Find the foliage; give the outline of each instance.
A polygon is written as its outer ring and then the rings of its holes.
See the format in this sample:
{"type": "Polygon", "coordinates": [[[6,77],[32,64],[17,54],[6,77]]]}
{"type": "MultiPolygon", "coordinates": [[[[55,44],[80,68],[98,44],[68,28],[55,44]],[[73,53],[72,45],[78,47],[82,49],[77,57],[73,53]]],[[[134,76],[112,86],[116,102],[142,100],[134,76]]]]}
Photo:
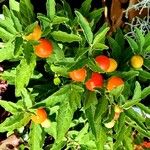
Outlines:
{"type": "MultiPolygon", "coordinates": [[[[3,45],[0,49],[0,62],[6,61],[13,64],[1,74],[1,78],[7,81],[9,85],[15,85],[15,100],[10,99],[10,101],[0,100],[0,105],[7,111],[11,113],[10,117],[6,118],[0,125],[0,132],[16,132],[20,133],[19,129],[24,127],[20,137],[24,134],[28,135],[27,144],[23,146],[33,150],[47,149],[56,150],[66,149],[105,150],[110,150],[127,149],[132,150],[137,141],[133,139],[133,132],[137,132],[137,138],[140,134],[141,142],[144,137],[150,138],[150,128],[147,114],[150,114],[149,107],[143,104],[142,101],[147,99],[150,93],[150,86],[146,84],[150,82],[149,61],[148,55],[150,51],[150,34],[143,35],[137,27],[134,33],[135,39],[125,35],[120,28],[113,36],[106,36],[109,28],[105,22],[98,30],[96,26],[104,9],[91,10],[91,0],[85,0],[82,5],[82,8],[78,10],[72,10],[68,3],[64,0],[58,4],[53,0],[47,0],[46,4],[47,14],[33,13],[34,8],[29,0],[21,0],[18,2],[14,0],[10,0],[9,7],[3,6],[4,19],[0,19],[0,35],[3,45]],[[53,45],[53,52],[51,56],[43,59],[36,56],[34,52],[34,48],[38,43],[38,41],[32,40],[26,40],[25,36],[33,32],[34,28],[38,23],[41,27],[42,31],[42,37],[51,41],[53,45]],[[116,60],[118,68],[112,72],[105,72],[96,64],[95,57],[99,55],[105,55],[116,60]],[[86,89],[85,83],[90,77],[93,71],[102,74],[105,80],[102,88],[96,88],[93,92],[86,89]],[[37,108],[45,108],[48,118],[51,122],[50,128],[44,128],[39,124],[35,124],[31,119],[37,108]],[[87,74],[85,81],[79,82],[72,81],[69,76],[69,72],[82,68],[86,68],[87,74]],[[111,91],[107,91],[106,85],[108,79],[112,76],[118,76],[124,80],[123,86],[119,86],[111,91]],[[139,69],[132,68],[130,64],[130,58],[136,54],[141,55],[144,60],[144,65],[139,69]],[[47,137],[51,137],[52,141],[46,145],[44,144],[47,137]],[[111,122],[115,123],[110,128],[107,124],[111,122]],[[117,105],[120,111],[119,113],[114,110],[117,105]],[[138,113],[135,108],[139,108],[142,113],[138,113]],[[57,84],[55,78],[60,79],[57,84]]],[[[24,143],[26,143],[25,139],[23,138],[24,143]]]]}

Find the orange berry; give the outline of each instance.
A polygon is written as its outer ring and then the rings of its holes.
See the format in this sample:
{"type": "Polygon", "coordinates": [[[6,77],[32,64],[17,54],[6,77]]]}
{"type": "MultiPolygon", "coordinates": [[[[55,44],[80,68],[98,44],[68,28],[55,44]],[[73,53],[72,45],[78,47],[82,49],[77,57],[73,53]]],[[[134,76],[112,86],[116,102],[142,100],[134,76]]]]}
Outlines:
{"type": "Polygon", "coordinates": [[[108,91],[110,91],[119,86],[124,84],[124,82],[120,77],[114,76],[110,78],[109,77],[106,87],[108,91]]]}
{"type": "Polygon", "coordinates": [[[35,123],[37,124],[41,124],[43,122],[47,119],[47,114],[45,110],[46,109],[40,108],[36,110],[36,114],[31,116],[31,120],[35,123]]]}
{"type": "Polygon", "coordinates": [[[81,82],[85,80],[87,74],[86,69],[82,68],[80,69],[69,72],[69,75],[72,80],[79,82],[81,82]]]}
{"type": "Polygon", "coordinates": [[[112,59],[114,58],[109,58],[110,63],[109,68],[105,71],[108,72],[112,72],[116,70],[118,65],[116,61],[117,60],[112,59]]]}

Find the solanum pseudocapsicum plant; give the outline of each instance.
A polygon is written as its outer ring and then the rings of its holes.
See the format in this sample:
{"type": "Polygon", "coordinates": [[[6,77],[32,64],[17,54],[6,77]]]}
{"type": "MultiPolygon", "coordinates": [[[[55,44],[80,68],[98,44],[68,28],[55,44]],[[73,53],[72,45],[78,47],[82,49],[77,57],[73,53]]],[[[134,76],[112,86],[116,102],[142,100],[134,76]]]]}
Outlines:
{"type": "Polygon", "coordinates": [[[14,0],[9,0],[9,9],[3,5],[3,11],[4,19],[0,19],[0,37],[2,41],[0,52],[0,63],[6,61],[12,65],[1,74],[1,78],[6,79],[10,87],[12,84],[15,88],[15,99],[5,100],[0,100],[0,105],[7,111],[12,114],[0,124],[0,132],[5,132],[9,133],[17,132],[22,140],[22,149],[27,148],[32,150],[47,149],[55,150],[68,149],[91,149],[95,150],[112,149],[126,149],[133,150],[134,146],[143,142],[144,137],[150,138],[149,122],[147,114],[150,114],[149,107],[141,102],[146,99],[150,92],[150,87],[147,83],[150,81],[149,65],[149,61],[148,57],[149,53],[150,34],[144,35],[137,28],[135,32],[135,39],[124,35],[121,29],[116,32],[114,36],[106,36],[109,28],[105,22],[99,29],[96,24],[100,20],[100,16],[103,12],[103,7],[96,10],[91,9],[91,0],[85,0],[82,4],[81,9],[74,11],[65,0],[61,2],[57,8],[55,0],[47,0],[46,4],[47,10],[46,14],[38,13],[34,14],[34,8],[29,0],[21,0],[18,2],[14,0]],[[133,55],[143,57],[143,64],[139,67],[133,67],[131,59],[133,55]],[[59,84],[52,81],[59,78],[59,84]],[[52,139],[49,144],[44,141],[48,139],[52,139]],[[125,44],[125,37],[130,45],[125,44]],[[138,113],[135,109],[139,109],[142,113],[138,113]],[[45,120],[48,120],[44,126],[42,125],[45,120]],[[24,139],[24,134],[28,136],[24,139]],[[46,43],[42,44],[43,39],[46,43]],[[132,135],[136,133],[134,137],[132,135]]]}

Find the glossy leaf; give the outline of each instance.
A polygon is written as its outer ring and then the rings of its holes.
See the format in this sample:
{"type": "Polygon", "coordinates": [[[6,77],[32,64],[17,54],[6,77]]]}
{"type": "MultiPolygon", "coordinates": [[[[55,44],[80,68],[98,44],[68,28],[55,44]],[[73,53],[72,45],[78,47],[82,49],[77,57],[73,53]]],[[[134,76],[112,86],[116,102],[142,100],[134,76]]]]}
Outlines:
{"type": "Polygon", "coordinates": [[[47,0],[46,6],[47,10],[47,15],[52,21],[54,19],[56,11],[55,8],[55,4],[56,6],[55,0],[47,0]]]}
{"type": "Polygon", "coordinates": [[[61,31],[55,31],[51,33],[52,37],[57,41],[65,42],[69,43],[77,41],[81,41],[83,39],[79,36],[74,34],[69,34],[65,32],[61,31]]]}
{"type": "Polygon", "coordinates": [[[42,150],[43,141],[42,143],[43,140],[41,139],[43,138],[42,135],[42,131],[43,133],[41,126],[37,124],[32,123],[30,128],[29,139],[29,144],[31,149],[34,150],[38,150],[36,149],[41,150],[42,150]]]}
{"type": "Polygon", "coordinates": [[[17,104],[10,101],[9,103],[9,101],[1,100],[0,101],[0,106],[4,108],[4,109],[12,114],[15,114],[21,112],[19,111],[23,111],[23,108],[18,105],[17,104]]]}
{"type": "Polygon", "coordinates": [[[90,46],[92,44],[93,40],[93,34],[91,30],[91,28],[89,24],[82,14],[80,12],[76,11],[75,12],[75,13],[78,19],[78,22],[82,29],[85,37],[87,41],[89,44],[90,46]]]}
{"type": "Polygon", "coordinates": [[[30,114],[22,112],[23,113],[16,113],[12,116],[8,118],[3,122],[0,124],[0,132],[10,131],[14,131],[12,130],[17,129],[23,126],[24,126],[29,122],[30,118],[30,114]]]}

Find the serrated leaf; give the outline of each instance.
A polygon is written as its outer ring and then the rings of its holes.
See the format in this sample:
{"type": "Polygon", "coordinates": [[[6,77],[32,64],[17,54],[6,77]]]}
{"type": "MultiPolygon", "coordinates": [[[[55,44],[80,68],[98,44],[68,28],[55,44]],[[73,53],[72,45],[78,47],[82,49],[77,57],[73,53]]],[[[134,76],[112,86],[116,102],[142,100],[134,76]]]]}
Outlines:
{"type": "Polygon", "coordinates": [[[32,107],[32,100],[30,95],[28,91],[26,90],[28,89],[23,88],[21,91],[21,95],[25,108],[29,108],[32,107]]]}
{"type": "Polygon", "coordinates": [[[143,123],[145,120],[141,115],[136,112],[131,108],[129,109],[125,111],[124,111],[126,115],[127,116],[138,125],[142,128],[146,130],[146,128],[144,124],[143,123]]]}
{"type": "MultiPolygon", "coordinates": [[[[14,24],[12,20],[13,19],[7,18],[3,19],[5,20],[0,19],[0,27],[4,30],[5,30],[11,34],[15,35],[17,32],[14,26],[14,24]]],[[[10,11],[9,12],[10,14],[10,11]]]]}
{"type": "Polygon", "coordinates": [[[21,21],[22,23],[24,28],[30,24],[32,24],[35,20],[35,16],[33,6],[31,2],[29,1],[31,0],[20,0],[20,6],[19,4],[20,11],[21,21]]]}
{"type": "Polygon", "coordinates": [[[20,128],[23,126],[24,126],[29,122],[30,118],[30,114],[23,112],[19,113],[16,113],[12,116],[6,119],[5,121],[0,124],[0,132],[10,131],[14,131],[12,130],[20,128]]]}
{"type": "Polygon", "coordinates": [[[138,107],[145,112],[145,113],[150,114],[150,108],[141,103],[138,103],[136,106],[138,107]]]}
{"type": "Polygon", "coordinates": [[[9,42],[3,45],[5,46],[1,49],[0,50],[0,62],[1,62],[5,60],[9,60],[13,58],[14,57],[13,52],[14,54],[14,45],[11,41],[9,42]]]}
{"type": "Polygon", "coordinates": [[[96,105],[98,101],[96,95],[96,93],[94,92],[87,91],[86,95],[84,96],[86,96],[84,102],[84,109],[86,109],[90,107],[92,105],[96,105]]]}
{"type": "Polygon", "coordinates": [[[108,37],[108,41],[111,49],[112,49],[112,57],[116,59],[117,60],[118,60],[121,54],[122,49],[120,45],[119,46],[119,42],[118,44],[117,41],[111,37],[108,37]]]}
{"type": "Polygon", "coordinates": [[[98,104],[96,106],[95,114],[94,118],[95,120],[100,119],[101,119],[102,115],[105,113],[108,108],[108,98],[107,100],[106,96],[101,97],[103,98],[98,99],[98,104]]]}
{"type": "Polygon", "coordinates": [[[118,28],[115,36],[115,41],[116,39],[117,43],[119,43],[119,44],[123,49],[125,45],[125,42],[124,35],[121,29],[119,27],[119,30],[118,28]]]}
{"type": "Polygon", "coordinates": [[[55,7],[56,3],[55,5],[55,0],[47,0],[46,5],[47,12],[47,16],[52,20],[54,19],[55,15],[56,11],[55,13],[56,9],[55,11],[55,7]]]}
{"type": "Polygon", "coordinates": [[[35,150],[42,150],[43,142],[42,143],[43,139],[42,134],[43,131],[40,125],[32,123],[31,128],[30,126],[29,140],[30,149],[35,150]]]}
{"type": "Polygon", "coordinates": [[[69,3],[65,1],[67,0],[61,0],[62,4],[63,2],[63,7],[65,11],[65,14],[69,17],[67,18],[73,19],[72,9],[69,4],[69,3]]]}
{"type": "Polygon", "coordinates": [[[23,38],[21,37],[16,37],[14,43],[15,46],[14,51],[14,56],[18,56],[20,53],[23,42],[23,38]]]}
{"type": "Polygon", "coordinates": [[[88,48],[79,48],[74,59],[76,60],[74,61],[76,61],[82,58],[90,49],[88,48]]]}
{"type": "Polygon", "coordinates": [[[90,59],[89,57],[88,62],[88,64],[87,64],[90,69],[94,72],[104,73],[104,71],[95,63],[94,59],[90,59]]]}
{"type": "Polygon", "coordinates": [[[139,75],[139,72],[137,71],[132,70],[125,72],[121,72],[121,76],[125,79],[123,80],[127,80],[126,81],[131,79],[139,75]]]}
{"type": "Polygon", "coordinates": [[[10,40],[13,39],[14,35],[10,33],[1,27],[0,28],[0,37],[4,42],[5,40],[5,42],[10,40]]]}
{"type": "Polygon", "coordinates": [[[94,37],[93,45],[98,44],[96,43],[101,43],[104,38],[106,37],[106,33],[108,32],[110,28],[108,27],[106,27],[103,31],[96,35],[95,39],[94,37]]]}
{"type": "Polygon", "coordinates": [[[93,45],[93,49],[102,51],[110,48],[104,44],[100,43],[97,43],[93,45]]]}
{"type": "Polygon", "coordinates": [[[140,52],[142,52],[144,44],[145,44],[145,39],[143,33],[142,35],[142,31],[141,31],[137,28],[135,28],[135,34],[136,32],[135,36],[138,43],[140,50],[139,48],[140,52]]]}
{"type": "Polygon", "coordinates": [[[70,21],[69,20],[69,19],[65,17],[55,16],[52,21],[53,24],[60,24],[66,22],[70,21]]]}
{"type": "Polygon", "coordinates": [[[16,87],[15,92],[16,96],[20,96],[21,92],[23,89],[23,88],[27,86],[32,75],[34,70],[34,68],[36,64],[36,59],[34,55],[33,55],[30,61],[30,63],[26,63],[28,62],[24,59],[23,58],[18,66],[17,65],[16,72],[16,76],[15,85],[16,87]]]}
{"type": "Polygon", "coordinates": [[[69,69],[68,67],[68,72],[79,69],[85,66],[88,62],[89,61],[85,58],[83,59],[77,60],[69,69]]]}
{"type": "Polygon", "coordinates": [[[83,13],[81,14],[87,15],[89,13],[91,6],[91,4],[92,0],[84,0],[84,2],[82,3],[80,11],[83,13]]]}
{"type": "Polygon", "coordinates": [[[76,11],[75,12],[75,13],[78,19],[78,22],[82,29],[85,37],[87,41],[89,44],[90,46],[92,44],[93,40],[93,34],[91,30],[91,28],[88,22],[87,21],[80,12],[76,11]]]}
{"type": "Polygon", "coordinates": [[[9,6],[11,10],[15,10],[15,11],[19,12],[19,2],[18,2],[15,0],[9,0],[9,6]]]}
{"type": "Polygon", "coordinates": [[[16,16],[15,15],[14,11],[10,11],[12,22],[13,20],[14,27],[16,30],[17,31],[21,33],[22,31],[22,26],[20,21],[18,17],[16,16]]]}
{"type": "Polygon", "coordinates": [[[71,121],[73,117],[73,111],[71,107],[70,106],[69,101],[65,98],[63,103],[61,104],[58,112],[57,121],[57,133],[56,140],[58,144],[64,137],[70,126],[71,121]]]}
{"type": "Polygon", "coordinates": [[[144,59],[144,65],[149,71],[150,69],[150,59],[144,59]]]}
{"type": "Polygon", "coordinates": [[[4,109],[12,114],[18,113],[19,112],[23,110],[23,108],[16,104],[12,102],[3,100],[0,100],[0,106],[4,108],[4,109]]]}
{"type": "Polygon", "coordinates": [[[138,45],[135,40],[128,36],[125,36],[125,37],[127,40],[133,52],[136,53],[140,50],[139,49],[138,45]]]}
{"type": "Polygon", "coordinates": [[[61,31],[53,31],[51,34],[53,38],[57,41],[65,42],[69,43],[77,41],[81,41],[82,39],[80,36],[76,35],[71,33],[71,34],[61,31]]]}
{"type": "Polygon", "coordinates": [[[139,70],[139,77],[146,79],[150,79],[150,73],[144,70],[139,70]]]}
{"type": "Polygon", "coordinates": [[[141,99],[145,99],[149,94],[150,96],[150,86],[147,87],[142,90],[141,97],[141,99]]]}

